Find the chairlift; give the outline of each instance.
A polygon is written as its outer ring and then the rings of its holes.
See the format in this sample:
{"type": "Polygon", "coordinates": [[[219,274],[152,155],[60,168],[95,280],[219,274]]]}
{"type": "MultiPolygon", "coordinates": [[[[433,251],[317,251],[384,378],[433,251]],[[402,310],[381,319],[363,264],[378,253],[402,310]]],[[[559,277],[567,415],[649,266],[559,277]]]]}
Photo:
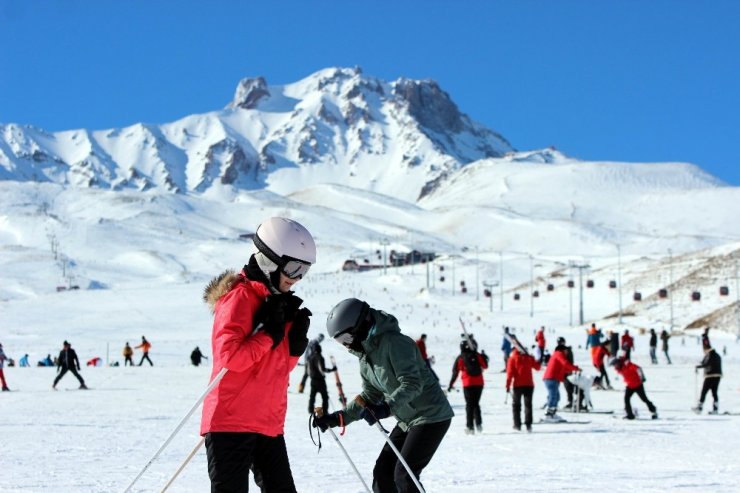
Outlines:
{"type": "Polygon", "coordinates": [[[536,290],[534,292],[533,290],[532,296],[536,298],[539,297],[539,292],[540,291],[536,290]]]}
{"type": "Polygon", "coordinates": [[[594,281],[592,280],[587,280],[586,285],[587,288],[593,288],[594,286],[594,281]]]}
{"type": "Polygon", "coordinates": [[[492,294],[491,290],[490,290],[486,288],[483,292],[484,296],[484,297],[489,298],[493,295],[492,294]]]}
{"type": "Polygon", "coordinates": [[[642,295],[641,293],[636,291],[633,295],[633,300],[636,301],[641,301],[642,299],[642,295]]]}
{"type": "Polygon", "coordinates": [[[515,293],[513,298],[514,298],[515,302],[516,301],[520,300],[520,295],[517,293],[515,293]]]}
{"type": "Polygon", "coordinates": [[[719,289],[719,293],[721,296],[725,296],[729,295],[729,288],[726,286],[721,286],[719,289]]]}
{"type": "Polygon", "coordinates": [[[668,290],[664,288],[661,288],[658,292],[658,294],[659,298],[664,299],[668,297],[668,290]]]}
{"type": "Polygon", "coordinates": [[[609,283],[609,288],[612,289],[616,288],[617,286],[617,282],[614,280],[610,280],[609,283]]]}
{"type": "Polygon", "coordinates": [[[692,301],[700,301],[701,299],[701,295],[699,291],[693,291],[691,295],[692,301]]]}
{"type": "Polygon", "coordinates": [[[573,280],[568,280],[567,285],[568,288],[574,288],[575,286],[575,284],[573,280]]]}
{"type": "Polygon", "coordinates": [[[552,284],[548,284],[547,287],[547,291],[553,291],[554,289],[554,285],[552,284]]]}

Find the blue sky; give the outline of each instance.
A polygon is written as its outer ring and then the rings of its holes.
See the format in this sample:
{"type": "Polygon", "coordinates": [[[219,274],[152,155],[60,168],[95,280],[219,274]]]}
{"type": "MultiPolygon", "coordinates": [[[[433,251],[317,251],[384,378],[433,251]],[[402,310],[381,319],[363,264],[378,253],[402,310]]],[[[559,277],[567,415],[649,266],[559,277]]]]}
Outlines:
{"type": "Polygon", "coordinates": [[[78,128],[100,129],[125,126],[136,122],[165,123],[190,114],[220,109],[228,103],[240,78],[263,75],[271,85],[296,81],[320,69],[333,66],[361,66],[366,74],[390,81],[402,77],[436,80],[465,113],[505,136],[519,151],[554,145],[567,154],[582,159],[649,162],[660,161],[690,161],[734,186],[740,185],[740,171],[736,150],[740,135],[740,0],[575,1],[395,0],[354,1],[96,0],[0,0],[0,123],[29,123],[51,131],[78,128]]]}

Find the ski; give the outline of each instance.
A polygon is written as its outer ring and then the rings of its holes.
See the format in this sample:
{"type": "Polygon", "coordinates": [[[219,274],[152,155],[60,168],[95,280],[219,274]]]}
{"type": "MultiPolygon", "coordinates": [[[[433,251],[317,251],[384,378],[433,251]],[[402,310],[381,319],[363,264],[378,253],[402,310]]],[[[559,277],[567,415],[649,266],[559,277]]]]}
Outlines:
{"type": "Polygon", "coordinates": [[[567,409],[564,409],[560,411],[562,412],[574,414],[607,414],[611,415],[615,412],[612,410],[589,410],[575,411],[567,409]]]}
{"type": "Polygon", "coordinates": [[[529,355],[528,351],[522,344],[518,339],[517,337],[509,333],[505,332],[504,331],[504,336],[509,340],[512,345],[516,347],[519,352],[524,354],[529,355]]]}
{"type": "Polygon", "coordinates": [[[346,408],[347,402],[346,396],[343,391],[342,383],[336,366],[336,362],[334,356],[331,356],[330,359],[332,365],[335,369],[334,373],[338,392],[338,397],[343,409],[346,408]]]}
{"type": "Polygon", "coordinates": [[[476,351],[477,351],[477,345],[474,341],[470,336],[466,329],[466,327],[463,321],[461,316],[460,315],[459,319],[463,332],[463,336],[468,344],[471,350],[476,351]]]}
{"type": "Polygon", "coordinates": [[[552,420],[540,419],[537,424],[587,424],[591,423],[591,421],[583,420],[576,420],[578,421],[571,420],[567,420],[563,419],[559,420],[552,420]]]}

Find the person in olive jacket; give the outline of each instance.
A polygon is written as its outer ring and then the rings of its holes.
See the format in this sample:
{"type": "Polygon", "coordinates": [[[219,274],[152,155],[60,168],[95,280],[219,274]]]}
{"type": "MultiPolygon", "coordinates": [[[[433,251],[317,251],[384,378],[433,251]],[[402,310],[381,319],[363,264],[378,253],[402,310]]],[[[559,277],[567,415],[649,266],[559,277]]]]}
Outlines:
{"type": "Polygon", "coordinates": [[[704,348],[705,355],[701,363],[695,367],[695,371],[700,371],[698,370],[704,368],[704,379],[699,401],[693,409],[696,413],[701,413],[704,401],[709,391],[711,391],[713,399],[713,409],[708,414],[717,414],[719,402],[718,395],[718,389],[722,374],[721,356],[710,346],[704,348]]]}
{"type": "Polygon", "coordinates": [[[80,389],[88,389],[83,379],[78,372],[80,369],[80,365],[78,357],[74,349],[71,348],[71,344],[65,340],[63,343],[63,347],[58,358],[57,369],[58,374],[53,383],[52,388],[56,391],[56,386],[63,376],[69,371],[77,378],[80,384],[80,389]]]}
{"type": "MultiPolygon", "coordinates": [[[[413,339],[401,333],[397,319],[388,313],[371,308],[366,302],[351,297],[337,304],[328,314],[327,327],[329,335],[359,358],[362,392],[348,404],[345,410],[321,416],[314,416],[313,426],[325,431],[330,427],[343,426],[363,418],[372,426],[380,420],[392,415],[399,421],[388,436],[418,480],[423,469],[428,465],[448,430],[454,413],[441,387],[430,371],[413,339]]],[[[373,492],[416,492],[417,487],[391,447],[387,443],[377,458],[373,472],[373,492]]]]}

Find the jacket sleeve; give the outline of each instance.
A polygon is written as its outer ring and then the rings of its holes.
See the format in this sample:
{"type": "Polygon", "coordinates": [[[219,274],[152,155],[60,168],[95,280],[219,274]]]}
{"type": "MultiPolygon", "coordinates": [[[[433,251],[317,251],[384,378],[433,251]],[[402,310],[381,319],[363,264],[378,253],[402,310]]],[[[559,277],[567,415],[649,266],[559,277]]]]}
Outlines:
{"type": "Polygon", "coordinates": [[[460,360],[460,356],[458,356],[453,362],[451,379],[450,382],[449,386],[455,385],[454,384],[457,379],[459,371],[459,367],[458,364],[460,360]]]}
{"type": "Polygon", "coordinates": [[[529,358],[531,359],[532,363],[532,368],[537,371],[539,371],[541,368],[541,364],[539,360],[530,355],[529,358]]]}
{"type": "Polygon", "coordinates": [[[213,338],[214,346],[214,353],[218,352],[222,363],[229,371],[242,372],[247,370],[264,356],[272,347],[272,338],[264,332],[253,333],[253,320],[259,301],[251,298],[246,292],[239,290],[233,290],[224,296],[217,307],[213,338]]]}
{"type": "Polygon", "coordinates": [[[396,406],[406,405],[421,394],[423,387],[422,373],[416,359],[417,349],[413,341],[407,338],[397,338],[388,344],[388,363],[390,367],[390,371],[394,374],[399,386],[385,399],[392,409],[396,406]]]}
{"type": "Polygon", "coordinates": [[[488,360],[482,355],[478,353],[477,356],[479,363],[482,369],[487,369],[488,367],[488,360]]]}

